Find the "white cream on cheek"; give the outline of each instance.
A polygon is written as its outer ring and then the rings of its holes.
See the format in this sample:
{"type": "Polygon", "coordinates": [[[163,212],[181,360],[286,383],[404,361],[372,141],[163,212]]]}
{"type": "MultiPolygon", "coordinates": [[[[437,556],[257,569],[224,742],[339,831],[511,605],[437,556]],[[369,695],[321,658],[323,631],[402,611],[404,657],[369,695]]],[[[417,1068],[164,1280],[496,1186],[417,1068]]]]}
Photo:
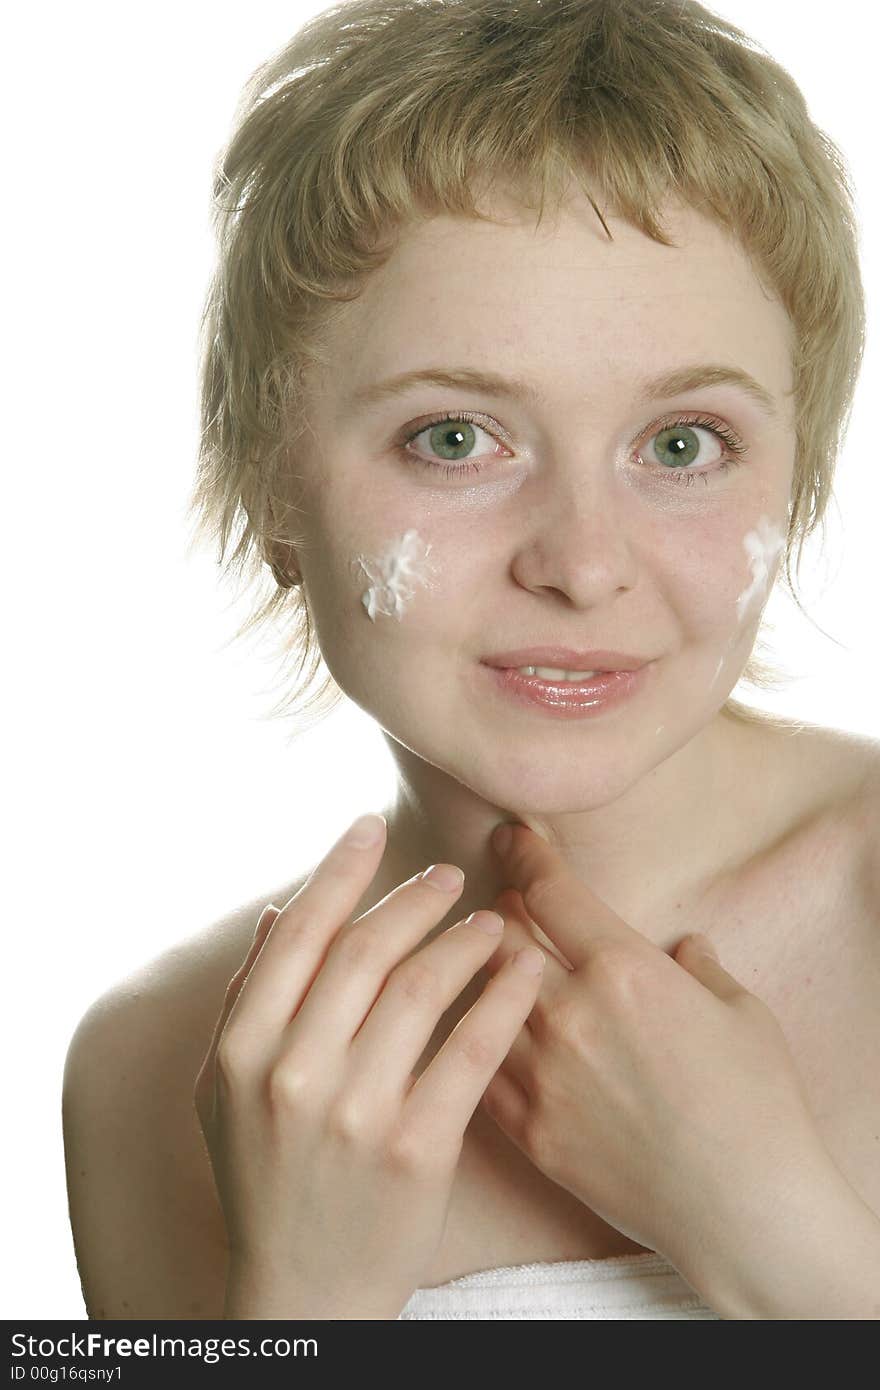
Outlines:
{"type": "Polygon", "coordinates": [[[710,686],[710,690],[717,680],[727,655],[739,638],[739,629],[756,606],[760,608],[766,598],[777,560],[785,545],[785,535],[779,526],[771,522],[767,515],[761,515],[754,529],[747,532],[742,540],[752,577],[751,581],[736,598],[736,607],[738,628],[728,643],[728,652],[723,653],[719,659],[710,686]]]}
{"type": "Polygon", "coordinates": [[[362,594],[361,601],[370,619],[375,622],[377,613],[401,620],[407,603],[414,597],[416,583],[431,588],[429,555],[432,547],[424,542],[415,529],[410,529],[391,541],[377,558],[372,559],[359,555],[351,564],[360,568],[370,581],[369,587],[362,594]]]}
{"type": "Polygon", "coordinates": [[[756,597],[762,600],[766,595],[771,569],[785,544],[785,538],[780,528],[772,524],[766,516],[762,516],[757,523],[757,528],[748,532],[743,540],[752,575],[752,581],[740,594],[736,601],[738,620],[742,622],[748,608],[756,597]]]}

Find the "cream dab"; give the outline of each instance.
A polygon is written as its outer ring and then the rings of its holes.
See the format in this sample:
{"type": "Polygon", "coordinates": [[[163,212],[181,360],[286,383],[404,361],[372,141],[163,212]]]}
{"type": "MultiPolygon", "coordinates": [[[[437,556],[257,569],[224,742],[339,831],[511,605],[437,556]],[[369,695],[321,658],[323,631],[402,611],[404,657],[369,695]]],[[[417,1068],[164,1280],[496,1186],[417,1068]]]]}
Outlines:
{"type": "Polygon", "coordinates": [[[752,581],[740,594],[736,601],[738,620],[742,621],[748,608],[756,597],[763,599],[766,595],[771,569],[785,544],[785,536],[779,527],[771,523],[765,515],[758,520],[756,529],[747,532],[742,542],[747,554],[752,575],[752,581]]]}
{"type": "Polygon", "coordinates": [[[395,617],[399,622],[403,615],[405,605],[414,595],[414,584],[421,584],[430,588],[430,581],[422,571],[429,566],[428,558],[432,547],[424,543],[416,530],[411,529],[389,544],[377,559],[371,560],[361,555],[351,564],[358,565],[371,582],[360,598],[370,619],[374,622],[377,613],[395,617]]]}
{"type": "MultiPolygon", "coordinates": [[[[743,539],[743,546],[747,555],[752,576],[751,583],[737,596],[736,603],[738,623],[742,624],[753,602],[757,597],[762,603],[766,596],[772,569],[779,554],[785,545],[785,536],[779,527],[771,522],[766,515],[762,515],[758,521],[755,529],[748,531],[743,539]]],[[[724,663],[739,638],[736,631],[727,643],[727,651],[720,656],[709,689],[714,687],[724,663]]],[[[789,518],[793,506],[789,502],[789,518]]]]}

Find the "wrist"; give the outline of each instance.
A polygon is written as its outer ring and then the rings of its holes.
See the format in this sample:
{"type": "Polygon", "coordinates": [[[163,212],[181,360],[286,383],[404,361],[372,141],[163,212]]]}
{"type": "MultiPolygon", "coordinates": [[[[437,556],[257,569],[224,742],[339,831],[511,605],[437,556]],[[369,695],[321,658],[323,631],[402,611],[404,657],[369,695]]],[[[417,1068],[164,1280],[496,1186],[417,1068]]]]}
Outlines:
{"type": "Polygon", "coordinates": [[[707,1243],[677,1267],[710,1307],[724,1318],[776,1320],[871,1319],[880,1315],[880,1219],[868,1208],[829,1157],[793,1183],[780,1178],[771,1190],[753,1194],[727,1218],[722,1237],[707,1243]]]}
{"type": "Polygon", "coordinates": [[[292,1286],[289,1280],[269,1278],[256,1271],[230,1270],[227,1280],[223,1314],[223,1320],[272,1320],[295,1321],[330,1320],[395,1320],[406,1299],[398,1306],[365,1290],[358,1296],[349,1296],[338,1289],[325,1298],[316,1287],[292,1286]]]}

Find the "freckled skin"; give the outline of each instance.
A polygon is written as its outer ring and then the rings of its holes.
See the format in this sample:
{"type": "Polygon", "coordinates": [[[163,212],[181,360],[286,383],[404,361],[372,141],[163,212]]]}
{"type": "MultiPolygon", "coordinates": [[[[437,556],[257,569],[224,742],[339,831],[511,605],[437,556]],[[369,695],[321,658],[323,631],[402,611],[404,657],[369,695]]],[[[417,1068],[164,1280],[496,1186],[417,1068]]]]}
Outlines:
{"type": "Polygon", "coordinates": [[[795,449],[791,404],[791,324],[738,245],[701,214],[669,204],[666,230],[674,245],[657,244],[602,208],[615,240],[609,242],[585,196],[574,191],[558,217],[537,221],[498,193],[488,208],[501,225],[442,215],[404,228],[393,255],[330,327],[330,363],[307,380],[311,440],[297,455],[304,545],[297,555],[325,663],[343,691],[378,722],[399,773],[397,801],[387,809],[390,861],[403,875],[442,859],[464,868],[469,887],[456,912],[484,906],[496,872],[487,837],[499,818],[518,817],[567,853],[575,869],[622,906],[634,884],[664,885],[678,857],[669,855],[668,826],[687,827],[688,871],[698,876],[703,855],[741,824],[742,731],[719,712],[750,655],[768,586],[736,611],[755,579],[743,539],[767,526],[787,530],[795,449]],[[653,662],[652,677],[638,698],[597,719],[561,723],[513,707],[490,688],[480,658],[505,648],[541,643],[621,649],[653,662]],[[428,385],[358,414],[349,402],[361,387],[414,368],[468,366],[530,381],[540,401],[428,385]],[[641,378],[701,361],[740,366],[772,393],[778,412],[773,421],[730,384],[645,402],[637,386],[641,378]],[[670,418],[717,417],[748,449],[724,471],[725,442],[707,428],[688,424],[702,475],[683,485],[654,447],[670,418]],[[447,478],[426,422],[454,411],[471,411],[476,471],[447,478]],[[430,583],[388,571],[388,557],[410,532],[430,556],[430,583]]]}

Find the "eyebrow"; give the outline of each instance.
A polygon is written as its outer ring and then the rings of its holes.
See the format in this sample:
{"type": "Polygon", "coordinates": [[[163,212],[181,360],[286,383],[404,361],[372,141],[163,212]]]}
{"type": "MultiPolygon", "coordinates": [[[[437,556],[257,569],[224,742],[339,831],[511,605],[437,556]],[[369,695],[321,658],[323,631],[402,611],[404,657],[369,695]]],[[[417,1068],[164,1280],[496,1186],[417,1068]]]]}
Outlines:
{"type": "MultiPolygon", "coordinates": [[[[349,401],[357,408],[368,407],[399,395],[416,386],[432,384],[454,389],[463,389],[523,400],[534,406],[542,404],[543,398],[534,385],[521,379],[505,377],[492,372],[464,367],[415,369],[363,387],[352,394],[349,401]]],[[[722,364],[698,363],[685,366],[636,382],[642,402],[717,385],[731,385],[739,388],[772,419],[776,420],[778,412],[773,396],[749,374],[739,367],[722,364]]]]}

